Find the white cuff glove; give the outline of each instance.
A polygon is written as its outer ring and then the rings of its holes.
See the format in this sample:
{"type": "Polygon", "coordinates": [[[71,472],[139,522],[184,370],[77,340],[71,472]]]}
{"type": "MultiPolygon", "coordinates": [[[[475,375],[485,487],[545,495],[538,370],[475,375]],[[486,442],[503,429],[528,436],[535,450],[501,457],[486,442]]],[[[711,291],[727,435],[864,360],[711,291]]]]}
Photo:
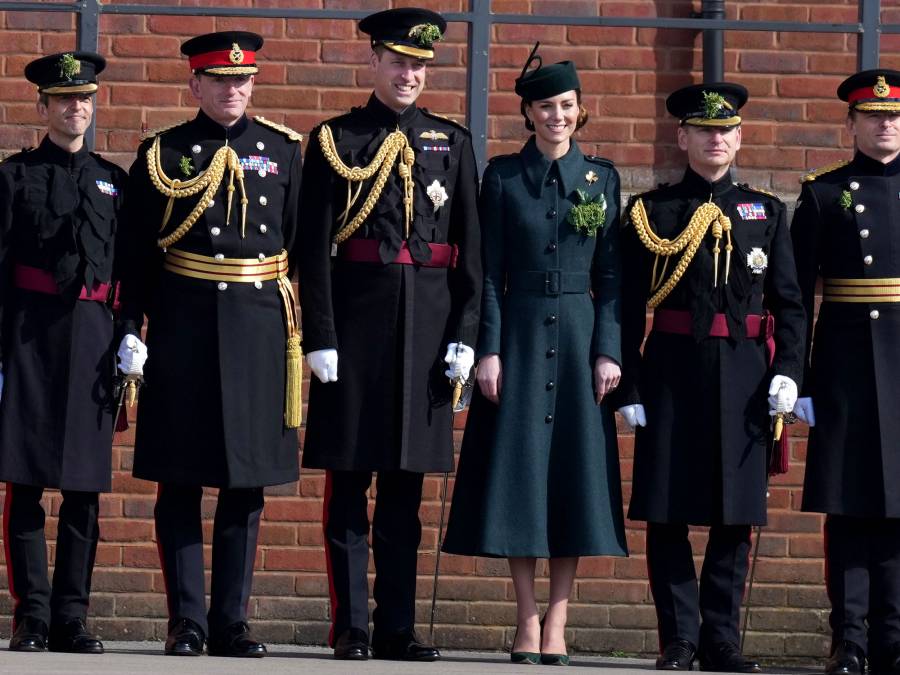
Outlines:
{"type": "Polygon", "coordinates": [[[452,380],[460,379],[464,382],[467,381],[475,360],[474,350],[463,343],[452,342],[447,345],[447,352],[444,360],[448,365],[445,375],[452,380]]]}
{"type": "Polygon", "coordinates": [[[131,375],[143,376],[143,367],[147,359],[148,353],[147,347],[140,339],[130,334],[123,337],[118,350],[117,355],[119,360],[118,367],[119,371],[126,376],[131,375]]]}
{"type": "Polygon", "coordinates": [[[772,379],[768,392],[768,403],[770,408],[769,415],[774,415],[778,413],[788,413],[792,412],[798,397],[798,389],[796,384],[791,378],[780,375],[775,375],[772,379]]]}
{"type": "Polygon", "coordinates": [[[801,397],[796,402],[794,406],[793,411],[797,418],[811,427],[815,426],[816,422],[812,397],[801,397]]]}
{"type": "Polygon", "coordinates": [[[625,405],[617,410],[622,416],[630,429],[633,430],[638,426],[646,427],[646,418],[644,406],[640,404],[625,405]]]}
{"type": "Polygon", "coordinates": [[[336,349],[330,348],[313,351],[307,354],[306,359],[312,371],[320,381],[325,383],[338,381],[338,354],[336,349]]]}

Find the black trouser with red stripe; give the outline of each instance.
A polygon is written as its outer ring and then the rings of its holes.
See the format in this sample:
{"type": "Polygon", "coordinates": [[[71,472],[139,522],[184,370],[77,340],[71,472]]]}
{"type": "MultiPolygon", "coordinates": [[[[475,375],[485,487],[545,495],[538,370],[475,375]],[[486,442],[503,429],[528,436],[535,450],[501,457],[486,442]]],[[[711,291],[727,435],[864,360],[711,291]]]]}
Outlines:
{"type": "Polygon", "coordinates": [[[166,586],[170,626],[178,619],[187,618],[197,623],[207,635],[219,633],[232,624],[246,619],[254,566],[260,518],[264,505],[263,488],[233,489],[220,488],[213,527],[210,604],[207,614],[205,597],[203,541],[201,518],[202,487],[160,483],[154,512],[159,553],[166,586]]]}
{"type": "Polygon", "coordinates": [[[686,524],[647,523],[647,558],[649,579],[658,618],[660,650],[676,638],[689,641],[696,647],[724,642],[739,644],[740,610],[749,563],[751,525],[715,525],[711,526],[698,589],[691,545],[688,538],[689,529],[686,524]]]}
{"type": "Polygon", "coordinates": [[[845,639],[857,644],[877,666],[881,657],[885,658],[900,646],[900,519],[874,518],[859,518],[828,514],[825,525],[826,584],[832,608],[830,619],[834,645],[845,639]]]}
{"type": "Polygon", "coordinates": [[[40,502],[44,488],[7,482],[3,523],[9,587],[15,603],[13,626],[26,616],[42,620],[48,625],[87,618],[91,581],[99,535],[98,517],[99,507],[98,493],[63,490],[58,519],[57,543],[52,588],[48,578],[48,559],[44,527],[45,513],[40,502]]]}
{"type": "MultiPolygon", "coordinates": [[[[373,615],[374,641],[414,628],[417,554],[421,535],[421,525],[418,517],[424,474],[403,471],[384,471],[377,474],[372,544],[376,574],[373,592],[376,605],[373,615]]],[[[323,519],[331,601],[332,627],[329,639],[331,643],[347,629],[356,628],[368,633],[368,594],[367,573],[369,550],[367,541],[369,530],[366,493],[372,481],[372,473],[365,471],[327,471],[323,519]]]]}

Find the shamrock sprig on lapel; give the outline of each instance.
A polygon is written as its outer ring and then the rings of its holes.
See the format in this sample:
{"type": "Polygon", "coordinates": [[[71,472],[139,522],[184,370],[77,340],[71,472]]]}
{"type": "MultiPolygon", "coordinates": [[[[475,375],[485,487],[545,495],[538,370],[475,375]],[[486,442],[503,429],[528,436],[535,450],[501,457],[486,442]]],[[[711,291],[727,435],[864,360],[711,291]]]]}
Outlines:
{"type": "Polygon", "coordinates": [[[840,195],[838,202],[841,207],[846,210],[850,208],[853,204],[852,197],[852,193],[848,190],[843,190],[840,195]]]}
{"type": "Polygon", "coordinates": [[[191,158],[187,156],[182,156],[179,161],[179,168],[182,174],[186,177],[190,177],[194,173],[195,169],[191,158]]]}
{"type": "Polygon", "coordinates": [[[576,231],[588,236],[596,236],[597,231],[605,224],[607,204],[603,192],[593,198],[585,191],[579,188],[576,192],[579,202],[570,209],[566,220],[573,226],[576,231]]]}

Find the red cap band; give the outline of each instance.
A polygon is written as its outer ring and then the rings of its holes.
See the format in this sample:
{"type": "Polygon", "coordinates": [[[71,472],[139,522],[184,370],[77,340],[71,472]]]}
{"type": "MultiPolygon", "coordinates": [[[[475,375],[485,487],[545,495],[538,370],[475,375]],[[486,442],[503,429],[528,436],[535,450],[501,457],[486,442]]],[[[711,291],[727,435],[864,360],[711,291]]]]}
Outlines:
{"type": "Polygon", "coordinates": [[[222,50],[220,51],[214,51],[196,55],[189,58],[189,65],[192,70],[196,70],[211,67],[234,67],[251,66],[256,65],[255,60],[255,51],[242,50],[243,60],[237,64],[231,60],[232,50],[222,50]]]}
{"type": "Polygon", "coordinates": [[[889,87],[889,93],[885,96],[877,96],[874,92],[872,86],[867,86],[853,91],[848,97],[848,103],[851,105],[858,101],[866,99],[872,99],[876,100],[881,99],[896,99],[900,98],[900,88],[896,87],[889,87]]]}

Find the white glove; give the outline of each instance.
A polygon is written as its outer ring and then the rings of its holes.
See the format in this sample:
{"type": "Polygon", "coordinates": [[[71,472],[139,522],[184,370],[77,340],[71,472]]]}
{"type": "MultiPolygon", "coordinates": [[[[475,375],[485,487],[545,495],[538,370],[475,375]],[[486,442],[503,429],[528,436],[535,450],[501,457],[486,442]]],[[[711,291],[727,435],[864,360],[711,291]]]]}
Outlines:
{"type": "Polygon", "coordinates": [[[120,344],[117,354],[119,360],[118,367],[119,371],[125,375],[143,375],[143,367],[147,359],[148,353],[147,347],[140,339],[133,335],[129,334],[124,336],[120,344]]]}
{"type": "Polygon", "coordinates": [[[467,381],[475,360],[474,350],[470,347],[462,343],[450,342],[447,347],[447,352],[444,360],[449,366],[445,374],[451,380],[461,379],[464,383],[467,381]]]}
{"type": "Polygon", "coordinates": [[[622,416],[630,429],[633,430],[638,426],[646,427],[646,416],[644,406],[640,404],[625,405],[617,410],[622,416]]]}
{"type": "Polygon", "coordinates": [[[811,427],[815,426],[815,415],[812,397],[802,397],[797,399],[793,409],[794,414],[803,422],[807,424],[811,427]]]}
{"type": "Polygon", "coordinates": [[[798,389],[796,384],[791,378],[781,375],[775,375],[772,379],[768,392],[768,402],[770,409],[769,414],[774,415],[778,413],[789,413],[793,411],[798,395],[798,389]]]}
{"type": "Polygon", "coordinates": [[[336,349],[329,348],[327,349],[316,350],[307,354],[306,358],[311,369],[320,381],[325,383],[338,381],[338,354],[336,349]]]}

